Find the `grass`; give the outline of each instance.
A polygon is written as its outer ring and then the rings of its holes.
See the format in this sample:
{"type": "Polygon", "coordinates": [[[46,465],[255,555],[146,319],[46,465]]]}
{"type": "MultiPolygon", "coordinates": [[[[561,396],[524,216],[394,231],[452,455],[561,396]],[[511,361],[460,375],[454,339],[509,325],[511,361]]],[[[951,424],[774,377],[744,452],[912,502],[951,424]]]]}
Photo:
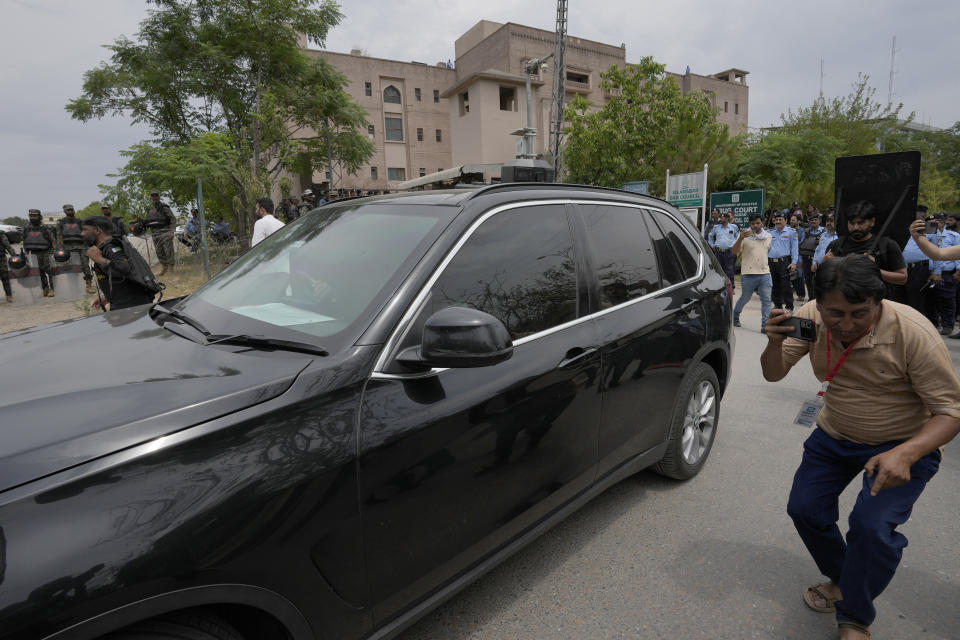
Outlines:
{"type": "MultiPolygon", "coordinates": [[[[176,265],[174,269],[157,278],[166,286],[163,293],[164,299],[176,298],[193,292],[201,285],[208,280],[203,268],[201,255],[192,253],[183,245],[177,242],[176,251],[176,265]]],[[[238,245],[210,245],[209,252],[210,276],[214,275],[239,256],[244,249],[238,245]]],[[[155,273],[159,273],[160,267],[155,267],[155,273]]]]}

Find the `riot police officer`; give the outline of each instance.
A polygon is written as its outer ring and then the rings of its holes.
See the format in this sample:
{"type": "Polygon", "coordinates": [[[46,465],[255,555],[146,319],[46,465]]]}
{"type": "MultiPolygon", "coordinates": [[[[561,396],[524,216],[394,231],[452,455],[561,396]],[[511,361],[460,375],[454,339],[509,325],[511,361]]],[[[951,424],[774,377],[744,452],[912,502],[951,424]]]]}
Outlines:
{"type": "MultiPolygon", "coordinates": [[[[114,223],[104,217],[92,217],[82,222],[84,243],[88,246],[86,256],[93,261],[99,289],[110,305],[110,311],[144,304],[152,302],[155,296],[134,281],[132,277],[134,269],[123,242],[118,238],[113,237],[114,223]]],[[[94,302],[93,307],[103,307],[103,299],[94,302]]]]}
{"type": "Polygon", "coordinates": [[[13,250],[8,238],[4,232],[0,231],[0,280],[1,281],[7,303],[12,303],[13,299],[7,260],[7,255],[13,256],[16,255],[13,250]]]}
{"type": "Polygon", "coordinates": [[[42,224],[42,215],[39,209],[30,209],[28,213],[30,223],[24,231],[23,248],[32,254],[36,256],[38,265],[40,279],[44,297],[54,297],[53,276],[50,261],[51,254],[57,244],[55,233],[49,228],[42,224]]]}
{"type": "Polygon", "coordinates": [[[151,229],[158,260],[161,266],[160,276],[173,269],[175,264],[173,240],[176,223],[176,218],[169,206],[160,200],[160,195],[158,191],[152,191],[150,195],[151,203],[145,223],[146,228],[151,229]]]}
{"type": "Polygon", "coordinates": [[[86,287],[86,292],[91,294],[96,292],[92,280],[93,276],[90,267],[89,260],[86,256],[86,248],[82,235],[82,221],[76,217],[76,213],[72,204],[66,204],[62,207],[65,215],[57,222],[61,248],[70,253],[75,253],[79,256],[86,287]]]}
{"type": "Polygon", "coordinates": [[[112,212],[112,205],[108,202],[102,202],[100,207],[101,211],[101,215],[114,223],[117,229],[116,237],[122,237],[127,235],[126,225],[123,219],[119,216],[114,216],[112,212]]]}
{"type": "Polygon", "coordinates": [[[303,216],[313,210],[317,205],[315,204],[314,195],[311,189],[307,189],[302,194],[302,202],[297,211],[297,217],[303,216]]]}

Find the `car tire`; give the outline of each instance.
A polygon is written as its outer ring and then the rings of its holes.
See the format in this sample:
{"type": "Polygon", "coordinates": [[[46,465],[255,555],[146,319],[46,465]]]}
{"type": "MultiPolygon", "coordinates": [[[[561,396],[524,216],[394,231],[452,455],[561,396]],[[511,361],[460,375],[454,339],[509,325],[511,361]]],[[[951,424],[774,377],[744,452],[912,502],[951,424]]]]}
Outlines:
{"type": "Polygon", "coordinates": [[[697,363],[688,372],[681,383],[670,427],[666,451],[663,458],[652,469],[658,473],[671,478],[683,480],[694,477],[702,468],[711,450],[719,420],[719,383],[715,372],[708,364],[697,363]]]}
{"type": "Polygon", "coordinates": [[[243,635],[221,617],[210,613],[199,611],[181,611],[142,621],[106,636],[100,640],[245,640],[243,635]]]}

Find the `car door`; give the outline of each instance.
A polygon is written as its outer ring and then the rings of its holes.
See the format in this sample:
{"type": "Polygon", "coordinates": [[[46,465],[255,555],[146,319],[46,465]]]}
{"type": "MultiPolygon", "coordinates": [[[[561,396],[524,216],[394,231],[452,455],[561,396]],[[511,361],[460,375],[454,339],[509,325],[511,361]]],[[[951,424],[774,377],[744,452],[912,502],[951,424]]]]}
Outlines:
{"type": "Polygon", "coordinates": [[[602,406],[599,439],[599,472],[602,476],[637,455],[652,449],[665,440],[678,389],[690,359],[700,347],[689,325],[702,311],[695,295],[685,283],[694,278],[699,270],[698,258],[688,252],[678,254],[673,244],[682,245],[680,225],[664,213],[666,234],[655,221],[651,212],[637,206],[608,203],[578,204],[589,253],[588,268],[599,290],[594,309],[601,348],[602,370],[602,406]]]}
{"type": "Polygon", "coordinates": [[[413,375],[393,373],[389,361],[369,380],[362,403],[360,422],[360,487],[364,538],[375,618],[380,624],[500,547],[591,485],[596,476],[600,362],[593,322],[584,318],[587,302],[580,252],[575,248],[567,209],[562,203],[501,208],[485,215],[434,275],[400,330],[405,332],[393,352],[418,344],[421,326],[433,312],[452,305],[467,305],[499,317],[511,333],[515,348],[511,358],[494,366],[439,370],[413,375]]]}

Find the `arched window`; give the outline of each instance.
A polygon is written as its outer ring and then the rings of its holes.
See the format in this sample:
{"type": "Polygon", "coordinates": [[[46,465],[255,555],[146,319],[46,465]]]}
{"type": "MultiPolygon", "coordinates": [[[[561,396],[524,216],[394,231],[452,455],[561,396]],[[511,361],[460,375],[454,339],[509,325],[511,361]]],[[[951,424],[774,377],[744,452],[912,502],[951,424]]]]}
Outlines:
{"type": "Polygon", "coordinates": [[[401,104],[401,95],[398,89],[391,85],[385,88],[383,94],[383,101],[386,103],[390,103],[401,104]]]}

